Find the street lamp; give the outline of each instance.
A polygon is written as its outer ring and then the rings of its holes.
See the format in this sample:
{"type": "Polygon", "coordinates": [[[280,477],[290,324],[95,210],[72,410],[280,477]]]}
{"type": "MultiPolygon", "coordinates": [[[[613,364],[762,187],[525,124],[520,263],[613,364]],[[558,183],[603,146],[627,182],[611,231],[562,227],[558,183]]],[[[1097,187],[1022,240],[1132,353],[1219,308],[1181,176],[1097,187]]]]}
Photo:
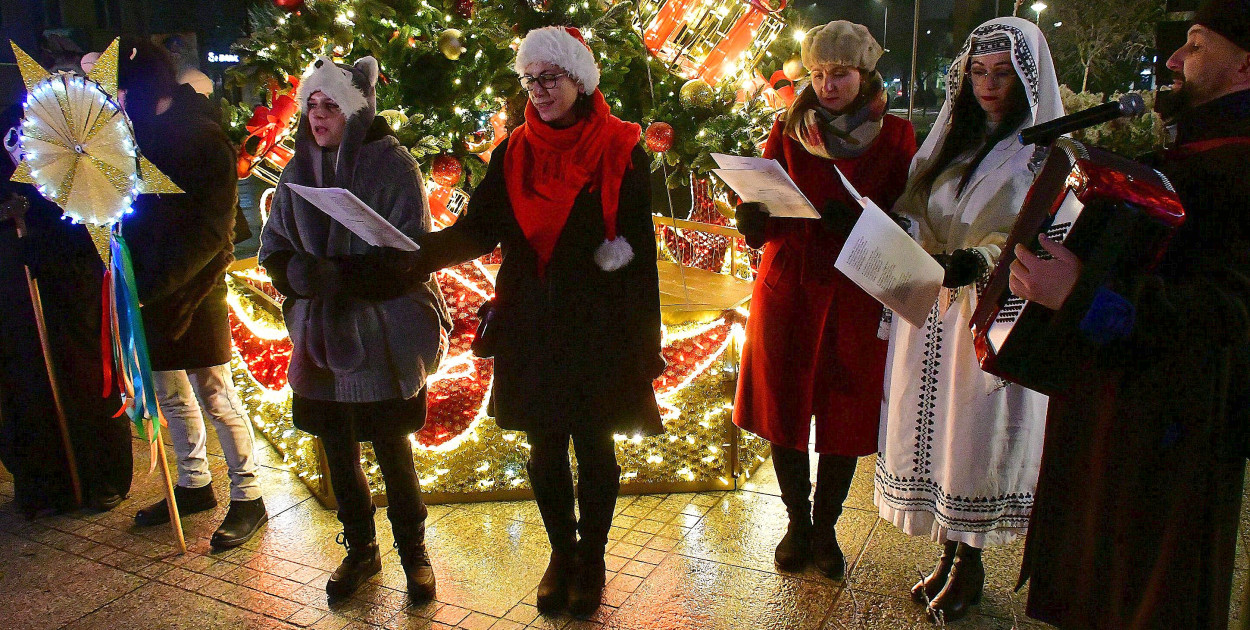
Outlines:
{"type": "Polygon", "coordinates": [[[1046,9],[1048,5],[1043,2],[1039,0],[1032,4],[1030,8],[1035,12],[1036,16],[1036,21],[1040,26],[1040,16],[1042,12],[1046,9]]]}
{"type": "Polygon", "coordinates": [[[888,4],[883,0],[876,0],[883,8],[884,13],[883,22],[883,34],[881,42],[883,48],[887,47],[886,40],[888,36],[888,4]]]}

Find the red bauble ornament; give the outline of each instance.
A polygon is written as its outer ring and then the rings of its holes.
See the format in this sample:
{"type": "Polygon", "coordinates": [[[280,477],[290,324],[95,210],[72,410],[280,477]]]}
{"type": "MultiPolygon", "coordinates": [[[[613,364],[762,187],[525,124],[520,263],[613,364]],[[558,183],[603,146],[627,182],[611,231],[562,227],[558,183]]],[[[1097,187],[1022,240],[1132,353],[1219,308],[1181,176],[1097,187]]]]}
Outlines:
{"type": "Polygon", "coordinates": [[[292,12],[300,10],[304,8],[305,0],[273,0],[274,5],[282,9],[287,12],[292,12]]]}
{"type": "Polygon", "coordinates": [[[456,14],[462,18],[468,19],[471,18],[474,8],[474,0],[456,0],[455,9],[456,14]]]}
{"type": "Polygon", "coordinates": [[[652,152],[663,153],[671,149],[673,145],[675,132],[673,128],[669,123],[663,122],[654,122],[646,129],[645,136],[645,142],[647,146],[652,152]]]}
{"type": "Polygon", "coordinates": [[[442,186],[449,187],[454,186],[460,182],[462,175],[463,168],[458,159],[448,155],[441,155],[434,159],[432,167],[432,177],[436,183],[442,186]]]}

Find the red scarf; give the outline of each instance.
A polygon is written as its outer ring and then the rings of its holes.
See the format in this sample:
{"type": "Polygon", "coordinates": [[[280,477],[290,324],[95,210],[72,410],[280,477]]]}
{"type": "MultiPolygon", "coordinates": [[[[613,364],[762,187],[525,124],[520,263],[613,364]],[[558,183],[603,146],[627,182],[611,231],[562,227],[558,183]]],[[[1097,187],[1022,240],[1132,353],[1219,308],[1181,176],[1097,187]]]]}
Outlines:
{"type": "Polygon", "coordinates": [[[514,214],[526,238],[537,254],[539,275],[543,275],[578,194],[589,184],[600,192],[607,241],[615,240],[620,188],[624,174],[631,165],[632,150],[642,134],[640,125],[623,121],[612,114],[601,92],[597,89],[592,96],[592,113],[568,128],[557,129],[542,121],[532,103],[527,103],[524,123],[511,132],[504,162],[507,190],[514,214]]]}

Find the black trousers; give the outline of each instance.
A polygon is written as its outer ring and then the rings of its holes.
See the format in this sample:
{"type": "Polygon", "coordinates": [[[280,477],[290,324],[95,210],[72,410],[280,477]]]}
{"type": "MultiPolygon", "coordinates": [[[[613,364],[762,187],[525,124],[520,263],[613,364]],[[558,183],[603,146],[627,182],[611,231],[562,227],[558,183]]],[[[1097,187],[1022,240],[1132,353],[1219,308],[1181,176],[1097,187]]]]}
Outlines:
{"type": "Polygon", "coordinates": [[[596,427],[590,430],[569,432],[551,431],[527,431],[531,450],[529,469],[531,483],[553,550],[559,553],[572,551],[576,543],[585,554],[602,556],[611,524],[619,488],[620,469],[617,465],[615,446],[611,431],[596,427]],[[575,493],[568,450],[571,440],[578,465],[578,482],[575,493]],[[581,518],[575,521],[573,511],[575,495],[581,518]],[[575,543],[579,533],[582,542],[575,543]]]}
{"type": "MultiPolygon", "coordinates": [[[[355,415],[367,411],[372,403],[347,403],[312,400],[296,396],[293,413],[322,413],[322,422],[335,419],[323,416],[336,415],[341,422],[326,424],[335,427],[320,433],[331,485],[338,503],[338,518],[344,527],[345,536],[351,544],[366,544],[374,538],[373,507],[369,485],[360,463],[361,450],[359,438],[353,427],[357,425],[355,415]]],[[[410,541],[418,542],[423,535],[427,509],[422,499],[410,443],[406,435],[382,437],[375,436],[371,441],[386,487],[389,508],[388,515],[396,540],[401,543],[410,541]]]]}

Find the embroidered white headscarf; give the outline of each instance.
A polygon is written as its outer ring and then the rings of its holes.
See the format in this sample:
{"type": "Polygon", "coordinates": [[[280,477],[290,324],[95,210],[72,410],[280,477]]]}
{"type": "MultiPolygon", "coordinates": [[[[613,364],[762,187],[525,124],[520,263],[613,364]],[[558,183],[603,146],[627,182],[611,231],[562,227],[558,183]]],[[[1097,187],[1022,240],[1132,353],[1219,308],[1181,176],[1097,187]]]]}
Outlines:
{"type": "MultiPolygon", "coordinates": [[[[916,154],[913,166],[921,166],[937,153],[950,127],[952,109],[962,87],[976,42],[984,40],[1007,38],[1014,68],[1023,83],[1032,114],[1031,121],[1026,126],[1036,125],[1064,115],[1057,77],[1048,45],[1042,33],[1034,23],[1015,17],[1003,17],[988,21],[974,29],[951,65],[947,77],[947,97],[928,136],[916,154]]],[[[918,170],[913,167],[913,172],[923,172],[918,170]]]]}

